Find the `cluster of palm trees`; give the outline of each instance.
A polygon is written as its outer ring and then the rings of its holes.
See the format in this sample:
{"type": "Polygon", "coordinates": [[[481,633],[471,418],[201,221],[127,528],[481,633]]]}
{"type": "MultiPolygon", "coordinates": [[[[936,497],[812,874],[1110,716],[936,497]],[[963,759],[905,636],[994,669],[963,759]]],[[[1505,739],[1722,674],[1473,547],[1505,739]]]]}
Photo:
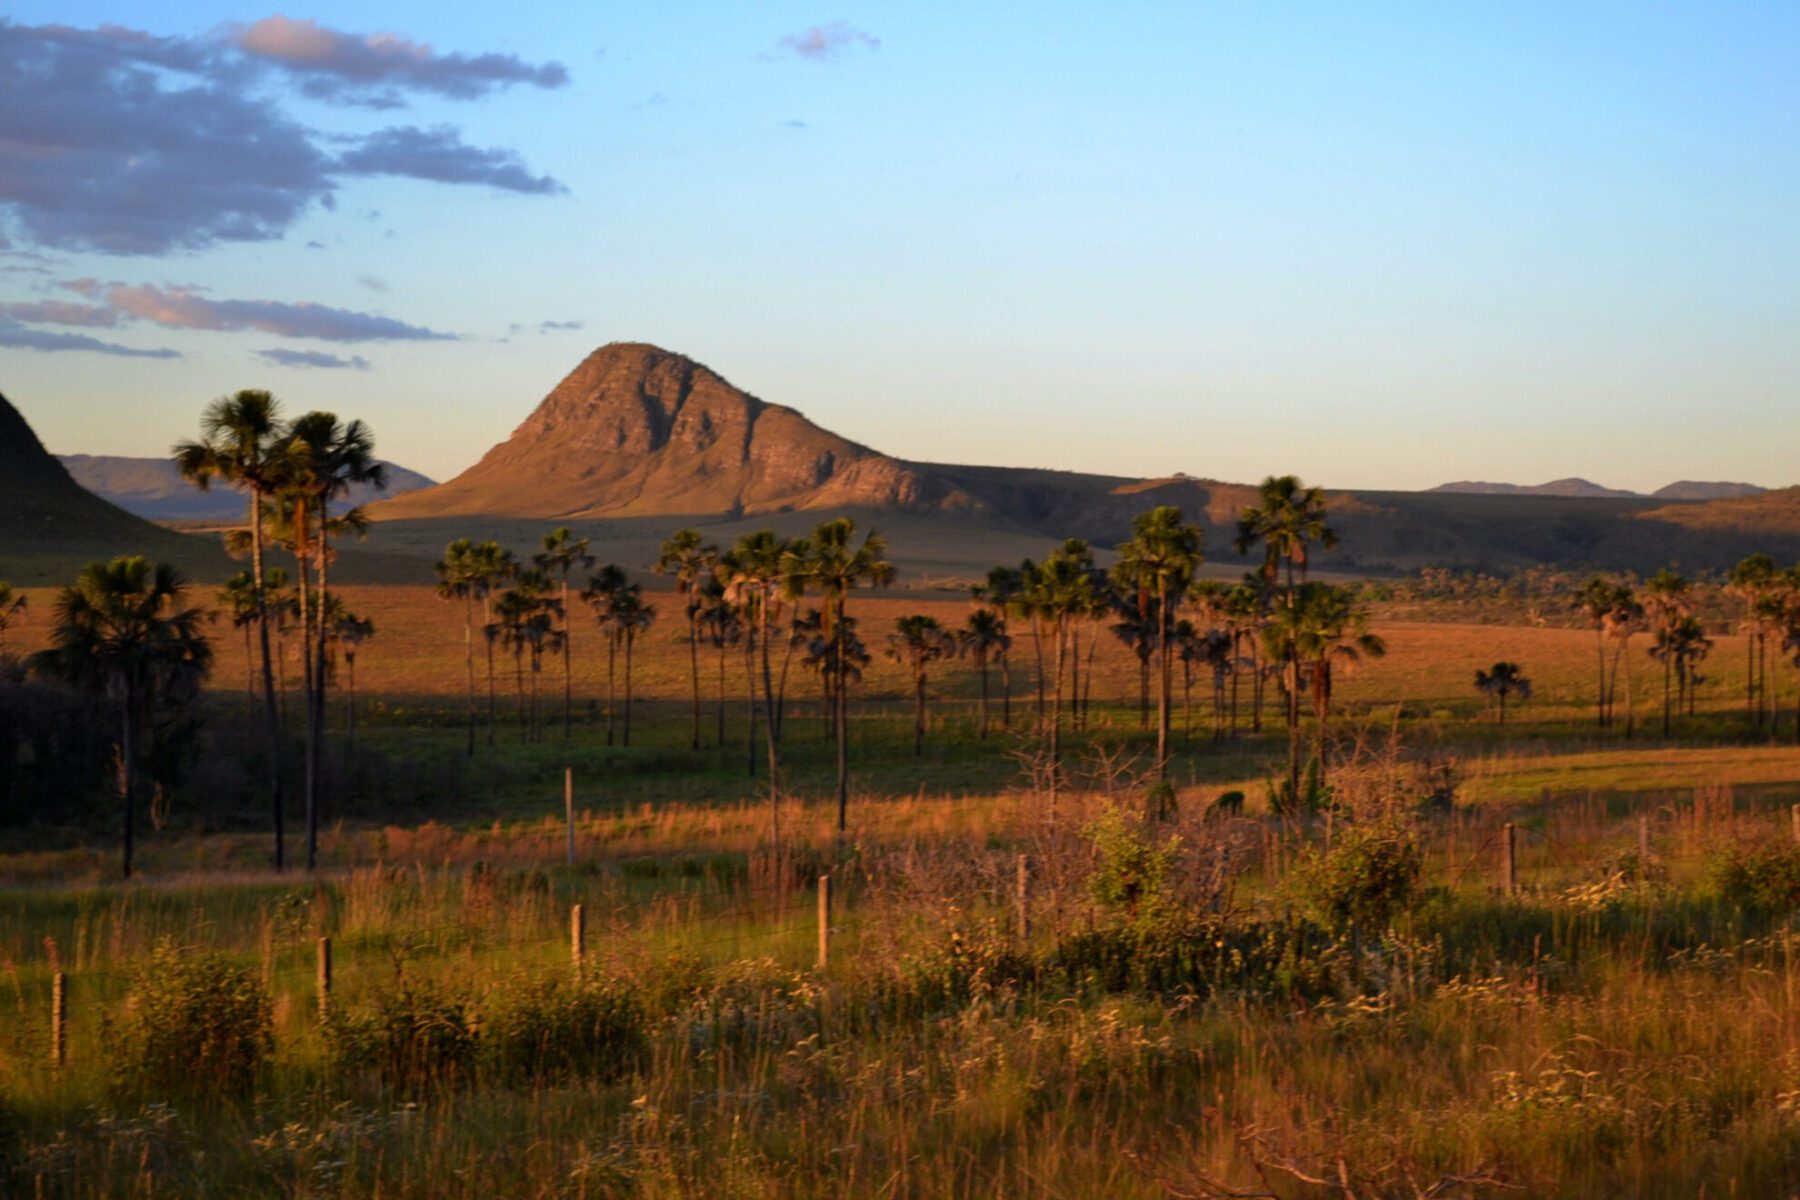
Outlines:
{"type": "Polygon", "coordinates": [[[1628,646],[1638,634],[1650,634],[1649,656],[1663,667],[1662,735],[1670,735],[1676,714],[1694,714],[1696,688],[1705,681],[1698,668],[1712,650],[1713,642],[1700,618],[1696,615],[1692,582],[1666,567],[1638,586],[1596,576],[1579,591],[1577,604],[1596,632],[1597,724],[1606,729],[1619,721],[1616,705],[1622,679],[1624,699],[1623,734],[1632,737],[1636,727],[1628,646]]]}
{"type": "Polygon", "coordinates": [[[247,632],[253,625],[260,661],[266,720],[276,868],[286,865],[282,713],[276,690],[272,639],[287,610],[284,594],[275,587],[265,560],[270,542],[286,548],[293,558],[306,716],[303,785],[307,868],[316,866],[327,696],[333,647],[342,643],[344,627],[360,631],[361,622],[334,604],[328,578],[337,539],[366,530],[367,522],[360,506],[334,512],[353,486],[385,487],[385,466],[374,457],[374,437],[366,425],[318,410],[285,420],[278,400],[266,390],[244,390],[210,403],[201,415],[201,437],[177,444],[172,454],[183,476],[203,491],[216,483],[243,491],[248,503],[247,531],[227,542],[250,555],[249,580],[239,583],[247,632]]]}

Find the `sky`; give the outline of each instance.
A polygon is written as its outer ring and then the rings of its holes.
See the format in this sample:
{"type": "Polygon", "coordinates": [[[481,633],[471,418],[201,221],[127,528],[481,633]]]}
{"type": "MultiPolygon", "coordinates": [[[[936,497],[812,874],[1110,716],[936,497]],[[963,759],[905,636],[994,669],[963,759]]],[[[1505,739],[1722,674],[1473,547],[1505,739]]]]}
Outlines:
{"type": "Polygon", "coordinates": [[[1800,483],[1800,5],[1635,3],[1039,3],[482,5],[322,3],[301,9],[17,0],[0,21],[0,387],[57,453],[155,455],[194,433],[206,400],[248,386],[371,424],[384,458],[447,479],[506,436],[584,355],[610,340],[649,341],[704,362],[737,385],[856,440],[905,458],[1243,480],[1289,471],[1331,486],[1416,489],[1459,478],[1535,483],[1572,474],[1645,491],[1679,478],[1800,483]]]}

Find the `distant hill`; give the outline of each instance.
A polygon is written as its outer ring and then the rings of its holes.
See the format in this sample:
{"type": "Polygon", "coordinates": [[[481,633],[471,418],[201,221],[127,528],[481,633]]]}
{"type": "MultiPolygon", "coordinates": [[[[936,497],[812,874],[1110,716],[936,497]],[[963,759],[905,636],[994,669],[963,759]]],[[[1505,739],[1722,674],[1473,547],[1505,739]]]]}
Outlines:
{"type": "MultiPolygon", "coordinates": [[[[170,459],[73,454],[57,456],[74,480],[89,491],[131,513],[154,520],[232,520],[245,515],[245,499],[231,488],[216,488],[203,492],[184,481],[170,459]]],[[[382,493],[366,487],[355,488],[347,499],[349,507],[434,484],[431,478],[388,462],[388,489],[382,493]]]]}
{"type": "Polygon", "coordinates": [[[1583,478],[1572,477],[1535,485],[1473,481],[1461,481],[1442,484],[1427,490],[1434,493],[1494,495],[1524,495],[1601,498],[1634,498],[1641,494],[1630,491],[1608,488],[1583,478]]]}
{"type": "Polygon", "coordinates": [[[217,577],[229,562],[216,540],[181,535],[127,512],[80,487],[58,460],[47,452],[23,416],[4,396],[0,396],[0,513],[0,579],[26,585],[66,582],[85,561],[125,554],[143,554],[176,563],[190,572],[217,577]]]}
{"type": "Polygon", "coordinates": [[[1759,495],[1769,490],[1754,484],[1735,482],[1709,482],[1684,480],[1666,485],[1650,494],[1653,498],[1672,500],[1692,500],[1701,501],[1745,497],[1759,495]]]}

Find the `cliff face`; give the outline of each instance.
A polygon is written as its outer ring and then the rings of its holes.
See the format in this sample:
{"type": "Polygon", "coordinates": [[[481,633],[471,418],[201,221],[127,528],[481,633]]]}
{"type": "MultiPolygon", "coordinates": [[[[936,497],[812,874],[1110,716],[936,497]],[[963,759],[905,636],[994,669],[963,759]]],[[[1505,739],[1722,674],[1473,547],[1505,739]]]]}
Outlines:
{"type": "Polygon", "coordinates": [[[940,479],[820,428],[792,409],[763,402],[686,357],[643,344],[617,343],[596,350],[550,392],[523,424],[472,468],[444,484],[397,498],[380,506],[384,519],[471,514],[553,517],[752,513],[830,507],[928,509],[969,503],[940,479]]]}

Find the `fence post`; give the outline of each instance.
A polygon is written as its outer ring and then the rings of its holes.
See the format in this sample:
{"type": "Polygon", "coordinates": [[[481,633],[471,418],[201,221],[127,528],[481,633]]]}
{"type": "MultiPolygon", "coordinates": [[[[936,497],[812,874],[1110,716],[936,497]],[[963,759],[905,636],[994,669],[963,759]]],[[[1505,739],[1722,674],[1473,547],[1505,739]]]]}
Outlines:
{"type": "Polygon", "coordinates": [[[585,922],[584,905],[577,903],[572,906],[570,926],[571,955],[572,965],[577,975],[582,973],[585,963],[585,922]]]}
{"type": "Polygon", "coordinates": [[[1791,806],[1791,816],[1793,835],[1796,842],[1800,842],[1800,802],[1791,806]]]}
{"type": "Polygon", "coordinates": [[[1022,853],[1017,856],[1015,886],[1015,898],[1017,933],[1021,943],[1028,942],[1030,935],[1029,891],[1030,868],[1028,855],[1022,853]]]}
{"type": "Polygon", "coordinates": [[[1639,849],[1638,854],[1640,872],[1647,868],[1650,859],[1651,847],[1650,818],[1646,815],[1639,815],[1639,849]]]}
{"type": "Polygon", "coordinates": [[[573,804],[573,780],[572,767],[565,767],[565,812],[567,835],[567,865],[572,867],[575,863],[575,824],[573,804]]]}
{"type": "Polygon", "coordinates": [[[322,936],[317,941],[316,975],[318,1014],[320,1022],[324,1023],[329,1019],[332,982],[332,956],[331,939],[327,936],[322,936]]]}
{"type": "Polygon", "coordinates": [[[1503,887],[1506,894],[1513,895],[1517,890],[1516,835],[1516,826],[1510,821],[1503,826],[1502,849],[1502,859],[1503,887]]]}
{"type": "Polygon", "coordinates": [[[829,955],[830,928],[829,924],[831,907],[830,894],[830,874],[822,874],[818,877],[817,906],[818,938],[817,957],[817,969],[823,969],[828,965],[829,955]]]}
{"type": "Polygon", "coordinates": [[[52,1060],[60,1068],[66,1062],[66,1029],[67,1003],[66,976],[62,971],[53,974],[52,985],[51,1022],[52,1060]]]}

